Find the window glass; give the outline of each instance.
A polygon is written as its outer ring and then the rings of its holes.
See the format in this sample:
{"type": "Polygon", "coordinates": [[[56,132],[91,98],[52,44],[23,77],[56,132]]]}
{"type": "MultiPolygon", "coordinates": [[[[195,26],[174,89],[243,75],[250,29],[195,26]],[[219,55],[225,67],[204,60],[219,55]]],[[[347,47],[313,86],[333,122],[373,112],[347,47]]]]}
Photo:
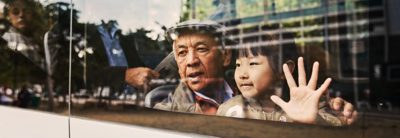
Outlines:
{"type": "MultiPolygon", "coordinates": [[[[399,61],[395,54],[399,37],[393,11],[392,0],[210,0],[73,0],[71,4],[69,0],[1,0],[0,5],[4,11],[0,15],[0,104],[4,105],[52,112],[102,121],[108,121],[224,137],[239,136],[248,137],[259,136],[265,132],[264,125],[271,126],[271,130],[289,126],[293,134],[302,131],[291,126],[302,124],[317,124],[312,130],[327,130],[326,135],[336,133],[338,129],[324,126],[344,126],[339,136],[355,131],[354,136],[374,133],[365,129],[371,126],[371,130],[394,130],[398,119],[393,119],[399,113],[400,99],[398,94],[399,68],[399,61]],[[232,128],[236,133],[226,134],[227,128],[232,128]],[[242,132],[253,128],[255,133],[242,132]],[[335,102],[340,103],[338,108],[335,102]],[[379,122],[391,122],[384,124],[379,122]]],[[[376,133],[370,136],[382,137],[376,133]]]]}
{"type": "MultiPolygon", "coordinates": [[[[68,81],[66,79],[68,71],[67,49],[68,44],[67,41],[57,41],[61,38],[62,33],[58,31],[58,27],[62,19],[68,24],[69,18],[64,18],[60,18],[60,8],[56,6],[56,1],[11,0],[5,0],[0,2],[2,11],[1,18],[1,47],[0,68],[1,72],[0,79],[0,88],[1,104],[23,108],[59,113],[67,116],[67,109],[66,98],[68,81]]],[[[63,4],[68,6],[68,2],[63,4]]]]}

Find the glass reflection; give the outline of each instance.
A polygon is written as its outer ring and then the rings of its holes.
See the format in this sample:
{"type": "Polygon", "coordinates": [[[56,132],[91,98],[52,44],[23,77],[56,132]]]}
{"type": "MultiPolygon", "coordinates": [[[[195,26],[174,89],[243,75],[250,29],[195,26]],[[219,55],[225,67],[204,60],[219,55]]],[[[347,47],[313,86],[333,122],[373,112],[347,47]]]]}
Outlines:
{"type": "Polygon", "coordinates": [[[145,93],[158,86],[163,85],[173,86],[167,90],[172,89],[178,81],[176,78],[177,72],[169,73],[169,68],[155,67],[161,62],[169,64],[177,64],[172,61],[168,60],[160,61],[171,52],[170,42],[168,42],[164,34],[167,28],[178,22],[179,18],[179,10],[178,12],[179,1],[172,1],[173,5],[158,1],[128,1],[120,0],[118,1],[76,1],[75,6],[79,13],[80,17],[76,19],[76,23],[73,28],[75,33],[84,40],[82,43],[76,43],[74,55],[77,59],[76,73],[75,86],[72,92],[73,115],[81,115],[86,113],[80,109],[89,109],[94,112],[104,113],[106,109],[114,109],[120,112],[129,112],[137,107],[142,107],[145,103],[145,93]],[[105,8],[108,9],[105,13],[105,8]]]}
{"type": "MultiPolygon", "coordinates": [[[[321,96],[321,108],[330,106],[329,100],[338,97],[349,102],[358,111],[365,113],[380,111],[398,111],[399,97],[396,93],[398,77],[397,59],[391,50],[396,43],[397,34],[388,31],[388,22],[389,14],[385,10],[386,1],[350,0],[218,0],[209,1],[189,0],[161,1],[157,0],[143,1],[120,0],[116,1],[98,0],[73,1],[73,8],[67,1],[4,0],[3,18],[0,20],[2,37],[0,55],[0,80],[1,104],[19,106],[65,113],[67,102],[71,100],[73,115],[97,118],[104,116],[113,119],[114,114],[123,114],[126,118],[114,121],[127,122],[130,113],[137,111],[161,112],[151,108],[182,112],[216,115],[219,107],[235,96],[240,96],[249,107],[238,110],[221,109],[219,115],[225,116],[279,121],[291,119],[290,114],[283,119],[278,115],[273,119],[259,118],[272,114],[250,115],[240,112],[258,109],[263,112],[282,111],[282,107],[269,100],[270,93],[262,99],[269,102],[268,110],[264,110],[256,96],[247,93],[253,92],[240,88],[240,77],[236,61],[248,62],[252,54],[262,54],[253,51],[273,46],[275,54],[273,68],[275,74],[282,74],[283,66],[286,61],[285,49],[289,49],[296,54],[292,60],[297,66],[294,70],[294,78],[298,77],[298,71],[297,57],[303,57],[306,73],[311,75],[314,61],[319,61],[318,81],[315,85],[320,86],[327,77],[333,79],[327,90],[327,97],[321,96]],[[68,99],[68,65],[72,63],[71,99],[68,99]],[[69,51],[70,39],[72,47],[72,60],[69,62],[69,51]],[[183,96],[176,98],[180,90],[184,91],[183,96]],[[72,38],[69,33],[72,20],[72,38]],[[67,18],[72,11],[72,19],[67,18]],[[226,91],[221,94],[213,91],[226,91]],[[212,20],[207,23],[199,21],[212,20]],[[274,36],[272,42],[270,36],[274,36]]],[[[275,76],[276,85],[270,85],[274,94],[288,102],[291,98],[290,91],[285,82],[275,76]]],[[[343,112],[330,110],[324,111],[334,115],[344,116],[343,112]]],[[[347,125],[349,120],[339,122],[347,125]]]]}
{"type": "Polygon", "coordinates": [[[19,107],[53,111],[55,110],[52,93],[52,88],[48,87],[52,82],[51,76],[49,76],[45,60],[45,51],[43,39],[44,36],[51,26],[48,21],[48,13],[42,3],[31,0],[7,0],[2,1],[3,9],[3,15],[1,23],[2,27],[1,62],[1,72],[2,72],[0,85],[2,90],[2,103],[10,105],[15,105],[19,107]]]}
{"type": "MultiPolygon", "coordinates": [[[[150,107],[156,105],[172,91],[178,87],[179,80],[183,81],[192,80],[189,72],[189,79],[185,78],[185,74],[179,74],[178,70],[183,70],[180,64],[180,60],[174,61],[180,53],[192,53],[189,51],[175,51],[172,43],[185,33],[177,31],[170,36],[163,35],[175,23],[197,19],[204,20],[211,19],[226,27],[218,31],[235,43],[231,46],[261,46],[268,45],[268,38],[265,34],[275,35],[278,47],[288,47],[295,44],[294,49],[304,58],[305,70],[311,70],[313,61],[319,61],[319,81],[331,76],[333,80],[328,90],[330,97],[340,97],[345,100],[351,102],[353,106],[359,106],[359,102],[369,99],[366,104],[369,109],[375,104],[369,97],[369,76],[369,46],[368,39],[371,34],[367,28],[369,24],[368,16],[370,5],[362,1],[336,1],[332,2],[311,0],[295,1],[288,0],[284,1],[238,1],[232,0],[203,2],[190,0],[182,2],[181,11],[167,11],[181,16],[173,21],[167,19],[163,21],[153,19],[159,12],[152,7],[161,8],[161,2],[138,2],[147,6],[128,9],[124,6],[112,10],[107,13],[98,9],[104,9],[105,5],[112,6],[122,3],[132,6],[134,2],[123,1],[119,2],[100,2],[95,5],[87,4],[91,2],[77,2],[76,7],[81,9],[83,17],[76,19],[78,23],[75,30],[79,31],[79,24],[83,25],[84,30],[81,34],[86,40],[80,48],[74,48],[81,63],[82,85],[76,87],[74,94],[77,99],[75,103],[79,103],[79,97],[89,97],[84,102],[92,101],[93,106],[108,108],[119,103],[125,107],[143,105],[150,107]],[[152,85],[141,85],[125,76],[121,75],[126,67],[131,68],[143,67],[148,72],[145,78],[152,85]],[[153,97],[156,101],[147,103],[145,96],[153,97]],[[133,21],[131,17],[125,15],[132,12],[135,19],[144,19],[133,21]],[[105,67],[112,70],[101,73],[105,67]],[[157,29],[149,30],[154,24],[157,29]],[[147,21],[152,22],[147,25],[142,23],[147,21]],[[139,9],[143,14],[136,14],[139,9]],[[125,45],[133,50],[126,50],[125,45]],[[147,96],[142,92],[150,92],[147,96]],[[129,60],[136,60],[131,64],[129,60]]],[[[230,68],[226,71],[233,81],[234,63],[230,63],[230,68]]],[[[289,98],[289,93],[283,89],[282,98],[289,98]]],[[[285,63],[282,58],[278,58],[280,64],[285,63]]],[[[191,26],[200,30],[200,26],[191,26]]],[[[282,66],[277,66],[278,70],[282,70],[282,66]]],[[[195,89],[190,84],[189,89],[195,89]]],[[[202,89],[197,89],[193,91],[202,91],[202,89]]],[[[209,77],[213,79],[222,77],[209,77]]],[[[142,75],[136,75],[138,79],[142,75]]],[[[236,57],[232,57],[233,62],[236,57]]]]}
{"type": "MultiPolygon", "coordinates": [[[[369,74],[368,53],[368,42],[366,39],[369,33],[366,29],[368,25],[366,20],[362,21],[369,14],[363,11],[368,8],[368,2],[362,1],[353,2],[347,1],[327,2],[329,1],[296,1],[287,0],[283,1],[264,1],[257,7],[266,9],[264,14],[241,16],[237,16],[236,19],[227,18],[216,21],[221,21],[232,28],[227,29],[227,34],[234,38],[243,34],[243,37],[239,37],[238,41],[241,42],[239,45],[256,42],[255,46],[266,42],[260,34],[267,33],[274,33],[279,34],[281,46],[294,40],[301,55],[304,55],[306,63],[310,64],[314,61],[318,61],[322,64],[320,74],[323,76],[333,76],[335,81],[339,85],[333,85],[332,91],[337,91],[341,96],[350,101],[358,101],[358,93],[368,89],[368,79],[366,75],[369,74]],[[345,22],[356,24],[358,26],[351,26],[345,22]],[[342,89],[345,87],[354,87],[351,89],[342,89]],[[295,35],[294,39],[290,38],[291,34],[295,35]],[[336,45],[330,45],[335,43],[340,43],[336,45]],[[240,24],[240,28],[235,26],[240,24]]],[[[244,15],[238,6],[243,1],[236,1],[236,6],[232,6],[239,15],[244,15]]]]}

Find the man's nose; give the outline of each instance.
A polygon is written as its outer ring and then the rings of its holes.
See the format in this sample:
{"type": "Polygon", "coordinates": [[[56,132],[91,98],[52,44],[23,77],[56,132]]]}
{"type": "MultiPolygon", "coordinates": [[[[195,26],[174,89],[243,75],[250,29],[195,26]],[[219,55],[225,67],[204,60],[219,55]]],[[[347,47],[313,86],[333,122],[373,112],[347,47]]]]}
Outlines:
{"type": "Polygon", "coordinates": [[[200,61],[197,54],[195,52],[191,51],[189,51],[187,59],[187,66],[189,67],[193,67],[199,65],[200,61]]]}

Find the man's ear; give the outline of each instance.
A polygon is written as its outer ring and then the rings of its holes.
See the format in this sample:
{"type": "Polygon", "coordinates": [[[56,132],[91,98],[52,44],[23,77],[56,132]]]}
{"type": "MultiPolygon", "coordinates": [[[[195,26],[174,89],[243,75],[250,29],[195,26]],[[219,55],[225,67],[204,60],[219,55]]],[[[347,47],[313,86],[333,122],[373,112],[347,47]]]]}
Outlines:
{"type": "Polygon", "coordinates": [[[286,62],[284,63],[287,64],[291,73],[293,73],[295,68],[295,62],[291,60],[289,60],[286,62]]]}
{"type": "Polygon", "coordinates": [[[229,49],[224,49],[222,54],[223,54],[224,59],[222,60],[224,60],[223,63],[224,67],[225,67],[229,66],[231,61],[232,55],[232,51],[229,49]]]}

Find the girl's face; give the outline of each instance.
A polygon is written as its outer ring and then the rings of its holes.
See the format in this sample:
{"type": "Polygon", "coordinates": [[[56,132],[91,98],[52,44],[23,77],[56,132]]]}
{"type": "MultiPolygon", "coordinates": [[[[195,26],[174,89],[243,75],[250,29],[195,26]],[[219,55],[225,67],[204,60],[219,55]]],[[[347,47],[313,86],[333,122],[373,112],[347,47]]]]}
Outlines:
{"type": "Polygon", "coordinates": [[[237,86],[241,92],[244,97],[249,98],[253,98],[258,96],[262,93],[267,91],[270,86],[272,86],[273,78],[273,72],[267,57],[262,55],[254,56],[250,54],[249,56],[245,57],[240,57],[236,60],[235,79],[237,86]]]}

